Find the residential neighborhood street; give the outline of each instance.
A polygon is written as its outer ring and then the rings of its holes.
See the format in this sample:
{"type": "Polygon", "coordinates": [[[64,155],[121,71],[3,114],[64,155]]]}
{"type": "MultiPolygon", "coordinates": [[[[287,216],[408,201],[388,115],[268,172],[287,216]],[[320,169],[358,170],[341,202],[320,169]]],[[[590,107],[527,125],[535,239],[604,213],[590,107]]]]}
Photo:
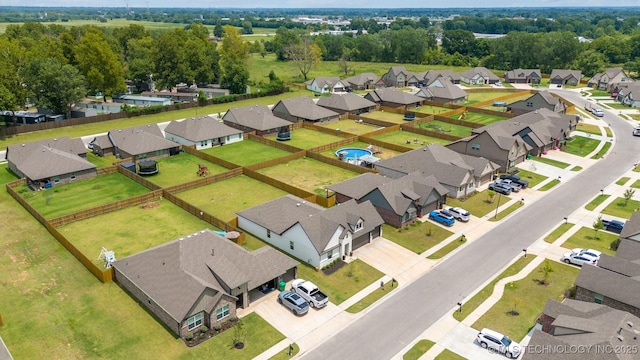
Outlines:
{"type": "MultiPolygon", "coordinates": [[[[397,293],[342,330],[312,350],[300,354],[303,359],[390,359],[444,315],[456,308],[457,304],[506,265],[534,242],[596,195],[609,184],[615,181],[638,161],[636,139],[631,136],[632,125],[609,111],[605,111],[604,121],[609,123],[616,136],[611,152],[596,164],[572,177],[564,177],[554,191],[534,202],[527,203],[525,207],[416,280],[399,289],[397,293]]],[[[559,94],[578,105],[585,102],[578,92],[555,90],[559,94]]]]}

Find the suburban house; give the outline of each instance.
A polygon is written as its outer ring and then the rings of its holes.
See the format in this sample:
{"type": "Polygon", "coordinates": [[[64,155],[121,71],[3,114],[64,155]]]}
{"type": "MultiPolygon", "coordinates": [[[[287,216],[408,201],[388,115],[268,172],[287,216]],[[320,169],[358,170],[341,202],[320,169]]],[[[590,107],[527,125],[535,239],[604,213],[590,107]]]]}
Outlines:
{"type": "Polygon", "coordinates": [[[97,173],[95,165],[86,160],[87,149],[80,138],[69,138],[65,136],[60,138],[48,139],[19,144],[8,145],[5,157],[12,172],[21,178],[26,178],[28,184],[37,189],[50,187],[71,182],[77,180],[95,177],[97,173]]]}
{"type": "Polygon", "coordinates": [[[468,95],[466,92],[456,85],[455,85],[448,80],[443,78],[438,78],[430,83],[428,86],[420,88],[416,95],[425,99],[426,100],[441,103],[461,104],[466,102],[468,95]]]}
{"type": "Polygon", "coordinates": [[[307,96],[302,96],[300,97],[285,99],[278,101],[271,110],[273,115],[293,123],[300,122],[321,123],[335,121],[339,119],[340,114],[336,112],[316,104],[313,99],[307,96]]]}
{"type": "Polygon", "coordinates": [[[164,98],[145,96],[124,95],[122,96],[113,98],[113,101],[117,103],[127,104],[127,105],[140,107],[159,106],[166,106],[172,104],[172,100],[168,98],[164,98]]]}
{"type": "Polygon", "coordinates": [[[533,94],[528,98],[512,103],[507,106],[507,111],[511,111],[514,115],[518,115],[544,108],[548,109],[557,113],[565,114],[567,105],[558,98],[552,95],[547,89],[533,94]]]}
{"type": "Polygon", "coordinates": [[[238,227],[298,259],[317,268],[322,268],[349,255],[356,249],[370,242],[381,235],[381,227],[384,222],[370,201],[358,204],[354,199],[327,209],[292,195],[287,195],[266,203],[238,212],[238,227]]]}
{"type": "Polygon", "coordinates": [[[493,180],[494,175],[498,169],[499,165],[485,158],[462,154],[438,144],[430,144],[424,147],[409,151],[391,158],[379,161],[374,165],[378,172],[385,176],[393,178],[399,178],[415,172],[421,172],[423,176],[433,175],[448,192],[448,196],[455,198],[467,196],[476,190],[478,186],[493,180]]]}
{"type": "Polygon", "coordinates": [[[343,81],[338,77],[318,77],[305,83],[307,89],[320,94],[328,93],[345,92],[349,84],[343,81]]]}
{"type": "Polygon", "coordinates": [[[197,93],[185,92],[179,92],[157,91],[146,91],[141,93],[142,96],[162,98],[168,99],[174,102],[192,102],[197,101],[198,95],[197,93]]]}
{"type": "Polygon", "coordinates": [[[588,80],[587,85],[592,88],[601,90],[612,91],[616,84],[633,82],[634,80],[626,74],[626,72],[621,68],[608,68],[605,72],[596,74],[588,80]]]}
{"type": "Polygon", "coordinates": [[[341,114],[348,114],[357,115],[376,110],[377,104],[359,95],[351,93],[344,93],[342,94],[334,94],[328,97],[326,96],[320,97],[317,102],[317,105],[338,113],[341,114]]]}
{"type": "Polygon", "coordinates": [[[114,280],[168,329],[177,336],[185,337],[189,332],[198,331],[202,325],[211,328],[228,320],[232,316],[236,316],[236,308],[247,308],[252,300],[260,297],[264,291],[275,289],[280,281],[288,281],[296,277],[297,261],[268,246],[250,252],[239,245],[209,229],[206,229],[113,262],[114,280]]]}
{"type": "Polygon", "coordinates": [[[433,82],[438,79],[448,79],[451,83],[456,84],[460,84],[461,75],[457,73],[450,70],[428,70],[421,76],[424,82],[427,86],[433,82]]]}
{"type": "Polygon", "coordinates": [[[121,103],[84,100],[85,101],[78,102],[74,104],[75,107],[81,109],[93,109],[97,114],[100,113],[106,114],[107,113],[118,113],[121,111],[122,105],[121,103]]]}
{"type": "Polygon", "coordinates": [[[479,85],[484,84],[494,84],[500,81],[499,77],[485,67],[475,67],[465,72],[460,75],[460,80],[462,83],[479,85]]]}
{"type": "Polygon", "coordinates": [[[407,82],[409,78],[413,74],[407,71],[404,66],[392,66],[381,78],[382,82],[384,82],[385,86],[390,87],[394,87],[401,88],[407,86],[408,84],[407,82]]]}
{"type": "Polygon", "coordinates": [[[328,189],[335,192],[336,200],[339,204],[353,199],[360,203],[367,201],[371,202],[385,222],[396,227],[402,227],[413,222],[417,219],[426,215],[431,211],[442,207],[446,200],[447,189],[443,187],[433,175],[425,177],[419,171],[399,178],[395,179],[372,173],[365,173],[340,183],[329,186],[328,189]]]}
{"type": "Polygon", "coordinates": [[[230,95],[230,90],[217,87],[198,87],[194,88],[189,88],[189,92],[200,94],[202,92],[205,98],[210,99],[216,97],[226,96],[230,95]]]}
{"type": "Polygon", "coordinates": [[[395,108],[403,107],[406,109],[412,109],[418,107],[422,102],[424,98],[403,91],[399,91],[394,88],[380,88],[366,94],[364,98],[377,104],[383,106],[395,108]]]}
{"type": "Polygon", "coordinates": [[[550,84],[557,85],[568,85],[575,86],[580,83],[580,81],[582,78],[582,74],[580,70],[557,69],[553,69],[550,75],[550,84]]]}
{"type": "Polygon", "coordinates": [[[640,318],[640,269],[640,213],[635,212],[630,219],[626,222],[620,235],[620,242],[615,256],[602,254],[597,266],[583,266],[575,282],[576,289],[574,298],[577,300],[606,305],[612,308],[628,312],[640,318]]]}
{"type": "Polygon", "coordinates": [[[224,124],[246,132],[255,132],[257,136],[262,136],[286,132],[290,131],[291,122],[274,116],[270,109],[264,105],[257,104],[248,106],[230,108],[223,117],[224,124]]]}
{"type": "Polygon", "coordinates": [[[380,80],[380,77],[372,73],[361,73],[361,74],[353,76],[343,80],[343,83],[346,83],[351,89],[356,90],[364,90],[371,89],[375,88],[376,83],[380,80]]]}
{"type": "Polygon", "coordinates": [[[633,83],[629,83],[629,86],[625,87],[619,87],[619,91],[617,97],[622,104],[632,107],[640,107],[640,82],[635,82],[633,83]]]}
{"type": "Polygon", "coordinates": [[[637,349],[640,318],[631,314],[603,305],[583,302],[570,299],[565,299],[562,303],[549,298],[539,319],[543,329],[535,329],[528,345],[527,349],[567,349],[561,353],[550,351],[524,351],[523,360],[543,360],[560,358],[571,360],[591,359],[608,360],[636,359],[638,354],[631,349],[637,349]],[[613,351],[622,348],[631,351],[613,351]],[[568,349],[582,349],[583,351],[572,351],[568,349]]]}
{"type": "Polygon", "coordinates": [[[542,78],[540,69],[524,69],[518,68],[504,73],[504,79],[505,83],[511,83],[534,84],[539,84],[542,78]]]}
{"type": "Polygon", "coordinates": [[[217,119],[209,116],[199,116],[201,117],[190,118],[178,121],[176,120],[170,122],[165,129],[165,138],[171,141],[187,146],[194,146],[198,150],[210,148],[214,146],[228,144],[243,140],[243,131],[226,125],[217,119]]]}
{"type": "Polygon", "coordinates": [[[101,135],[93,139],[90,144],[93,151],[96,155],[101,156],[115,155],[116,157],[121,159],[132,158],[135,163],[141,160],[152,160],[166,157],[178,154],[180,149],[180,144],[166,139],[157,124],[148,124],[135,127],[120,129],[114,129],[110,131],[105,135],[101,135]]]}

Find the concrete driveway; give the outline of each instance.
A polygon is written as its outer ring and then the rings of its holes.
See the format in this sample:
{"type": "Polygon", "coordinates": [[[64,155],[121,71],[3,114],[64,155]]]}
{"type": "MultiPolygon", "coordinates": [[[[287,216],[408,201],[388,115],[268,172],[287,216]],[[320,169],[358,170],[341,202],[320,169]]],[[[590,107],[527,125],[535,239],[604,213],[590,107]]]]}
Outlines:
{"type": "Polygon", "coordinates": [[[435,264],[435,261],[426,259],[426,258],[407,249],[385,238],[382,237],[375,240],[370,244],[359,249],[354,252],[355,257],[363,261],[384,273],[388,276],[397,280],[402,284],[406,284],[409,281],[415,279],[416,276],[422,274],[435,264]]]}

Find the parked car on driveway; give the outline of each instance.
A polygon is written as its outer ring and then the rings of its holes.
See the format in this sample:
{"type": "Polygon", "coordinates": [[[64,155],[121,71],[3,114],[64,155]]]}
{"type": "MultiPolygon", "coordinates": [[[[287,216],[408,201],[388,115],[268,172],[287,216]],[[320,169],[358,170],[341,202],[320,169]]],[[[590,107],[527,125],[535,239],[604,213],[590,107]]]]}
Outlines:
{"type": "Polygon", "coordinates": [[[454,219],[455,219],[462,222],[468,222],[470,219],[470,213],[467,211],[461,208],[457,207],[449,207],[445,209],[454,219]]]}
{"type": "Polygon", "coordinates": [[[505,185],[498,183],[490,183],[488,187],[489,190],[492,190],[501,194],[506,195],[510,195],[512,191],[513,190],[509,187],[505,185]]]}
{"type": "Polygon", "coordinates": [[[624,225],[624,223],[618,220],[603,220],[604,229],[608,231],[620,234],[623,229],[624,225]]]}
{"type": "Polygon", "coordinates": [[[489,349],[505,354],[506,357],[511,358],[517,358],[521,352],[521,348],[519,344],[508,337],[496,331],[485,328],[477,334],[477,340],[482,348],[489,349]]]}
{"type": "Polygon", "coordinates": [[[565,253],[560,260],[568,264],[572,264],[576,265],[581,266],[585,264],[590,265],[597,265],[598,259],[595,257],[584,253],[571,251],[565,253]]]}
{"type": "Polygon", "coordinates": [[[520,184],[516,183],[509,179],[496,179],[495,182],[496,183],[506,186],[510,188],[511,188],[512,192],[518,192],[520,191],[522,187],[520,184]]]}
{"type": "Polygon", "coordinates": [[[455,222],[455,221],[454,217],[450,215],[444,214],[440,211],[436,210],[430,212],[428,218],[434,221],[442,224],[448,226],[452,226],[455,222]]]}
{"type": "Polygon", "coordinates": [[[302,298],[308,302],[311,307],[320,308],[324,307],[328,304],[329,300],[328,296],[321,291],[319,289],[315,284],[309,281],[302,279],[297,279],[292,282],[291,286],[291,290],[302,297],[302,298]]]}
{"type": "Polygon", "coordinates": [[[513,182],[521,185],[523,189],[528,187],[529,184],[527,180],[521,179],[519,176],[510,174],[504,174],[500,176],[500,179],[507,179],[512,181],[513,182]]]}
{"type": "Polygon", "coordinates": [[[297,294],[293,292],[287,291],[282,291],[278,296],[278,302],[286,307],[291,310],[294,314],[299,315],[303,315],[307,313],[309,309],[309,305],[302,297],[297,294]]]}

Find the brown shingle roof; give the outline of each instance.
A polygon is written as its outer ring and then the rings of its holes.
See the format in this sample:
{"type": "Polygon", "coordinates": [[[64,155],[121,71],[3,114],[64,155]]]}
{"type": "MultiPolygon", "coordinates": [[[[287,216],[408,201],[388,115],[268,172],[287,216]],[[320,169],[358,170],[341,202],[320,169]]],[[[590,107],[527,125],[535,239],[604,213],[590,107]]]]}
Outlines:
{"type": "Polygon", "coordinates": [[[475,67],[461,74],[461,77],[468,78],[466,79],[471,79],[476,75],[478,74],[485,78],[492,80],[499,80],[499,77],[485,67],[475,67]]]}
{"type": "Polygon", "coordinates": [[[279,103],[286,108],[289,114],[295,117],[313,121],[340,116],[339,114],[333,111],[317,105],[310,97],[306,96],[279,100],[279,103]]]}
{"type": "Polygon", "coordinates": [[[209,116],[200,116],[202,117],[189,118],[179,121],[171,121],[165,129],[165,133],[168,133],[176,135],[193,142],[196,142],[213,139],[243,133],[239,130],[226,125],[216,119],[209,116]]]}
{"type": "Polygon", "coordinates": [[[344,79],[344,82],[354,85],[359,86],[363,86],[368,82],[374,83],[378,81],[380,78],[376,75],[372,73],[363,73],[344,79]]]}
{"type": "Polygon", "coordinates": [[[372,191],[379,186],[392,179],[376,174],[367,172],[339,183],[331,185],[327,187],[330,190],[344,195],[354,199],[360,199],[372,191]]]}

